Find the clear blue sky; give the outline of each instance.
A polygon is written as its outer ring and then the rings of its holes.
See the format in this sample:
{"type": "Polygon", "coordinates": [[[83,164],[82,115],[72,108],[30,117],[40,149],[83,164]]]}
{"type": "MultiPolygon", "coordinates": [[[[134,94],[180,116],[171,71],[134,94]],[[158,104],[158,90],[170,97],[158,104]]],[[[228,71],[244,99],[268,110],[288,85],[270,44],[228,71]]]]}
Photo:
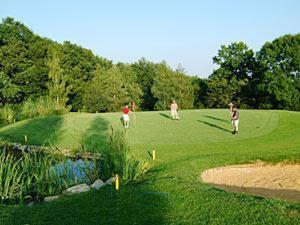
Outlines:
{"type": "Polygon", "coordinates": [[[264,42],[271,41],[275,38],[288,33],[300,33],[300,0],[294,0],[210,0],[205,1],[197,0],[123,0],[99,1],[79,0],[18,0],[0,0],[0,18],[10,16],[24,23],[40,35],[61,42],[68,40],[90,49],[97,54],[116,61],[131,62],[143,57],[156,62],[165,60],[175,69],[180,63],[188,73],[206,77],[213,71],[214,67],[212,57],[217,54],[220,45],[236,41],[245,41],[253,50],[258,50],[264,42]]]}

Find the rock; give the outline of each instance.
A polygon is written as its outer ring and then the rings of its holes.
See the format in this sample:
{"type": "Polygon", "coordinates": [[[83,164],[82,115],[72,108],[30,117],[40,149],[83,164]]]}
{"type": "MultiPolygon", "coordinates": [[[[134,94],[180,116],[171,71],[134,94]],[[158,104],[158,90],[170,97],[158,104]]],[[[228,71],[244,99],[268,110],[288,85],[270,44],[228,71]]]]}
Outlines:
{"type": "Polygon", "coordinates": [[[64,191],[65,194],[75,194],[89,191],[90,189],[90,188],[87,184],[83,183],[85,184],[81,184],[71,187],[64,191]]]}
{"type": "Polygon", "coordinates": [[[112,177],[108,179],[105,183],[105,184],[112,185],[116,180],[116,178],[114,177],[112,177]]]}
{"type": "Polygon", "coordinates": [[[22,152],[25,152],[27,150],[28,146],[26,145],[24,145],[19,148],[22,152]]]}
{"type": "Polygon", "coordinates": [[[54,200],[57,200],[59,197],[59,195],[55,195],[57,196],[49,196],[44,198],[45,203],[46,202],[50,202],[54,200]]]}
{"type": "Polygon", "coordinates": [[[29,206],[30,207],[34,205],[36,203],[33,201],[29,202],[28,201],[27,206],[29,206]]]}
{"type": "Polygon", "coordinates": [[[102,181],[103,180],[97,179],[94,183],[90,185],[90,187],[97,190],[106,185],[107,184],[102,181]]]}
{"type": "Polygon", "coordinates": [[[15,150],[21,150],[19,149],[23,146],[22,145],[14,143],[12,146],[14,147],[11,147],[15,150]]]}

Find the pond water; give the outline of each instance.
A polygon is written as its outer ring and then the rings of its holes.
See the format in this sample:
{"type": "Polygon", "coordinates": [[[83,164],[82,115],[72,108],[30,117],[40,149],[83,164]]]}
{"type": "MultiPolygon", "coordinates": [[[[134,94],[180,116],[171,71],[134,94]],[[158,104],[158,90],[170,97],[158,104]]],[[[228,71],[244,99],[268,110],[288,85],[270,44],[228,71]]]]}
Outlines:
{"type": "Polygon", "coordinates": [[[74,161],[70,159],[69,159],[64,162],[58,164],[53,167],[56,173],[60,176],[67,175],[67,178],[76,182],[74,183],[80,183],[84,182],[88,184],[90,183],[89,177],[88,176],[87,171],[90,171],[94,169],[94,165],[92,161],[85,161],[81,159],[76,160],[74,161]]]}

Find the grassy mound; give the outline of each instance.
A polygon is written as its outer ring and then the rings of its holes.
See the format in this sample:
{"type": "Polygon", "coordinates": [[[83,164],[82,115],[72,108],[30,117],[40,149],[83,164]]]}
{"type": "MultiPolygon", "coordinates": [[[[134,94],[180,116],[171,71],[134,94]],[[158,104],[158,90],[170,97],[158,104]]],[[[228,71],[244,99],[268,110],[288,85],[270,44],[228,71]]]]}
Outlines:
{"type": "MultiPolygon", "coordinates": [[[[216,189],[199,181],[199,174],[206,169],[225,165],[248,163],[259,159],[274,162],[285,160],[300,161],[300,113],[281,111],[241,110],[240,131],[239,135],[233,136],[230,132],[232,128],[230,123],[228,110],[188,110],[180,112],[180,121],[171,120],[168,112],[149,112],[135,113],[135,124],[132,117],[132,126],[127,132],[127,137],[134,150],[138,154],[148,157],[147,151],[155,149],[158,157],[155,168],[147,181],[137,186],[124,186],[118,193],[109,188],[44,204],[31,208],[0,206],[0,224],[150,224],[300,224],[300,204],[222,191],[216,189]]],[[[4,139],[19,142],[24,142],[24,134],[28,135],[28,143],[33,144],[53,145],[75,149],[82,144],[90,151],[96,151],[100,148],[105,148],[107,141],[107,133],[111,125],[115,127],[122,127],[120,120],[121,113],[93,114],[83,114],[72,113],[62,116],[56,116],[32,119],[0,128],[0,137],[4,139]]]]}

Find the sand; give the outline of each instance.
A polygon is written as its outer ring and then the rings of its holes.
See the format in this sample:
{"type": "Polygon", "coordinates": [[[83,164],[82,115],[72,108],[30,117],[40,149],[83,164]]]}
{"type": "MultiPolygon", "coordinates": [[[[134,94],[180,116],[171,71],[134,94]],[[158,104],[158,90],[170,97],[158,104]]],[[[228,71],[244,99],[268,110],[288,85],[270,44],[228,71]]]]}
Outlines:
{"type": "Polygon", "coordinates": [[[283,163],[275,165],[266,164],[258,161],[258,163],[241,165],[233,165],[210,169],[206,170],[201,174],[201,178],[204,183],[210,184],[218,188],[228,191],[241,192],[269,198],[282,199],[294,202],[300,202],[300,164],[285,164],[283,163]]]}

